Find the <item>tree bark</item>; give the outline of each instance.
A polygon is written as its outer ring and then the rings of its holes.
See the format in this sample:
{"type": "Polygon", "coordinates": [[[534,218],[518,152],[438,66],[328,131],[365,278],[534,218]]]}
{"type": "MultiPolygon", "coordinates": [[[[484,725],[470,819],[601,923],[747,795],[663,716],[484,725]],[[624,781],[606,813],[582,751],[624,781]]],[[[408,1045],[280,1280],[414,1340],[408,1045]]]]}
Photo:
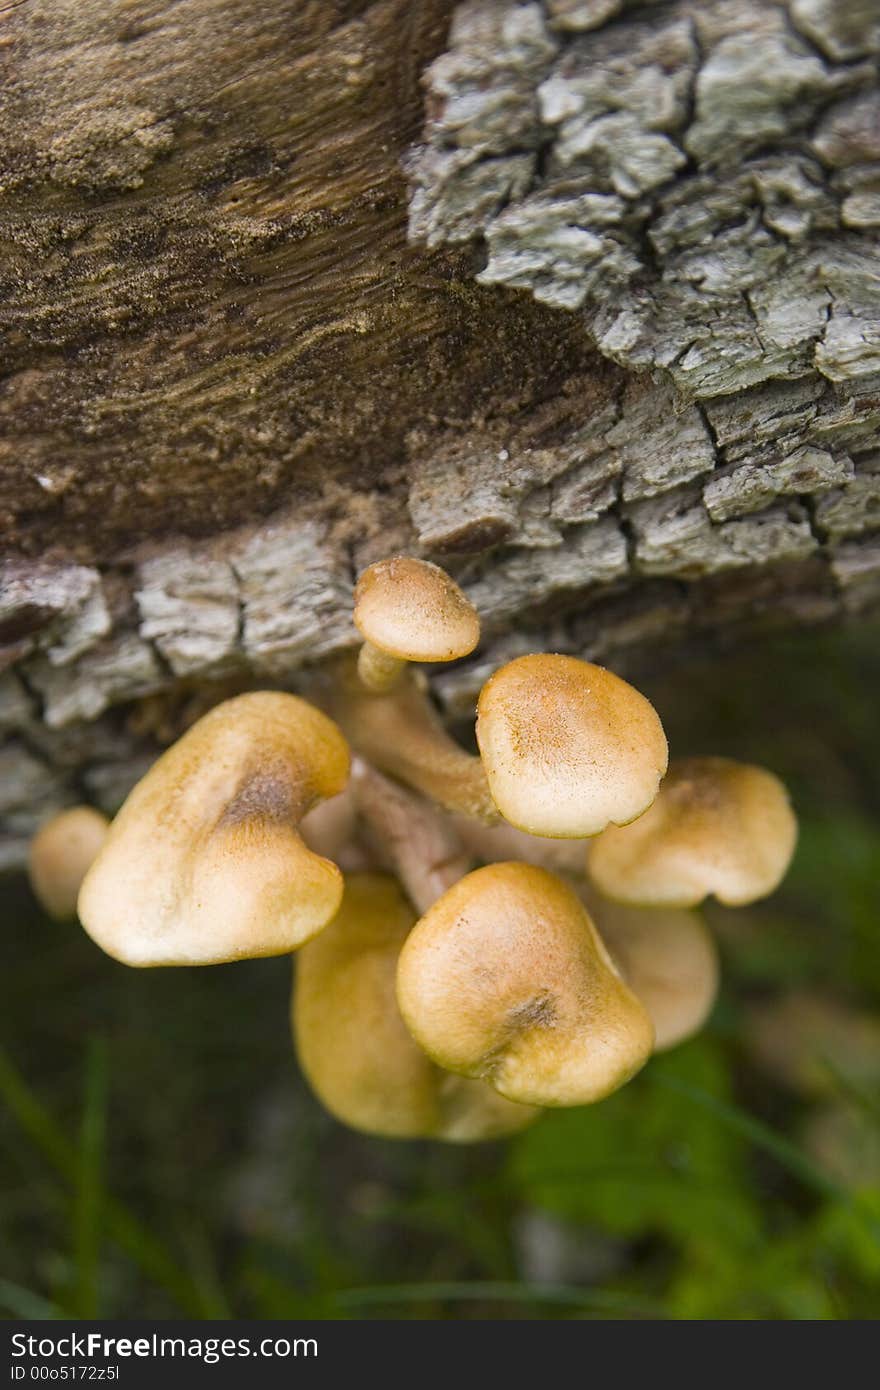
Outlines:
{"type": "Polygon", "coordinates": [[[876,271],[880,214],[880,21],[875,0],[658,0],[595,0],[288,3],[284,0],[0,0],[0,276],[2,288],[0,659],[0,865],[20,865],[31,830],[52,808],[83,797],[112,809],[161,744],[220,693],[258,683],[297,685],[307,667],[352,644],[351,580],[370,559],[402,549],[437,559],[458,575],[484,615],[485,641],[476,658],[434,680],[452,716],[467,713],[482,677],[502,658],[537,646],[572,651],[636,672],[644,656],[778,623],[835,621],[880,600],[880,281],[876,271]]]}

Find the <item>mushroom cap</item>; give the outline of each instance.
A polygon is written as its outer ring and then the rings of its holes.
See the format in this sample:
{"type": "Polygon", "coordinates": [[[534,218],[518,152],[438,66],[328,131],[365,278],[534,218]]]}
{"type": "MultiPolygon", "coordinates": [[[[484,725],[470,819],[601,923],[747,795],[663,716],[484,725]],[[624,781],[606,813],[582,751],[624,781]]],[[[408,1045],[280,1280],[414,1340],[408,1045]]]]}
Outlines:
{"type": "Polygon", "coordinates": [[[778,886],[789,866],[797,839],[797,824],[784,786],[778,778],[761,768],[715,757],[674,760],[652,807],[630,826],[608,828],[590,846],[588,864],[590,876],[604,895],[620,901],[648,906],[693,907],[711,893],[728,906],[739,906],[768,895],[778,886]]]}
{"type": "Polygon", "coordinates": [[[622,825],[640,816],[653,801],[667,765],[667,742],[658,716],[647,699],[627,683],[604,668],[564,655],[538,654],[519,657],[499,669],[483,687],[478,701],[477,739],[494,801],[508,822],[534,835],[565,838],[583,838],[596,835],[611,822],[622,825]]]}
{"type": "Polygon", "coordinates": [[[399,556],[377,562],[367,568],[358,579],[354,595],[354,622],[363,637],[376,647],[392,656],[406,661],[433,662],[451,661],[469,654],[479,642],[480,627],[478,614],[457,584],[438,566],[412,557],[399,556]]]}
{"type": "Polygon", "coordinates": [[[461,1142],[492,1138],[520,1129],[535,1119],[537,1111],[505,1100],[487,1086],[439,1070],[416,1044],[401,1019],[394,990],[398,955],[416,916],[391,876],[365,873],[347,876],[342,906],[331,924],[297,953],[291,1024],[302,1069],[316,1095],[333,1115],[353,1128],[379,1136],[405,1138],[432,1137],[461,1142]]]}
{"type": "Polygon", "coordinates": [[[500,863],[475,870],[449,889],[414,927],[400,954],[396,991],[403,1019],[416,1041],[438,1065],[487,1082],[509,1100],[541,1106],[573,1106],[599,1100],[627,1082],[651,1055],[654,1033],[647,1013],[619,974],[579,898],[569,886],[544,869],[519,863],[500,863]]]}
{"type": "Polygon", "coordinates": [[[79,916],[86,930],[107,953],[130,965],[208,964],[292,951],[333,918],[342,896],[342,874],[333,862],[309,851],[297,832],[298,821],[318,800],[340,792],[349,774],[348,744],[331,720],[305,701],[281,692],[252,692],[221,703],[201,719],[156,762],[127,798],[79,892],[79,916]]]}
{"type": "Polygon", "coordinates": [[[584,884],[579,890],[608,949],[623,976],[650,1016],[655,1032],[654,1051],[665,1051],[697,1033],[711,1012],[719,987],[719,964],[717,947],[700,914],[688,909],[636,907],[610,902],[584,884]]]}
{"type": "Polygon", "coordinates": [[[106,840],[110,823],[107,817],[90,806],[80,805],[63,810],[40,827],[30,844],[28,865],[30,882],[35,895],[47,914],[59,920],[73,919],[76,915],[77,897],[84,877],[106,840]]]}

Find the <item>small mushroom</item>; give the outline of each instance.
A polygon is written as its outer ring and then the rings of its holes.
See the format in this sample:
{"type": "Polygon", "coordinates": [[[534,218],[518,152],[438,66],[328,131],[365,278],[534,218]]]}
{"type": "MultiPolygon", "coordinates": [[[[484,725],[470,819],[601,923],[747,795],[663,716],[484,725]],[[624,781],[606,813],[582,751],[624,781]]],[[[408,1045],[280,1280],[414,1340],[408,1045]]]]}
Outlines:
{"type": "Polygon", "coordinates": [[[40,827],[30,844],[28,864],[30,882],[36,898],[49,915],[58,920],[69,920],[76,916],[77,897],[84,877],[105,841],[108,833],[109,819],[102,813],[87,805],[78,805],[61,811],[40,827]]]}
{"type": "Polygon", "coordinates": [[[109,955],[135,966],[206,964],[291,952],[333,918],[342,896],[342,875],[335,864],[308,849],[296,830],[300,820],[320,799],[334,796],[344,787],[349,771],[349,749],[333,722],[304,700],[281,692],[254,692],[223,702],[202,718],[156,762],[127,798],[79,892],[79,916],[86,930],[109,955]]]}
{"type": "Polygon", "coordinates": [[[374,766],[421,792],[444,808],[489,821],[498,820],[481,759],[465,751],[448,733],[413,672],[406,673],[394,689],[384,694],[370,694],[350,678],[344,667],[337,668],[336,682],[328,697],[332,712],[348,736],[353,748],[374,766]]]}
{"type": "Polygon", "coordinates": [[[666,1051],[699,1032],[714,1005],[719,985],[719,963],[716,945],[699,913],[692,910],[632,907],[606,900],[585,884],[577,889],[589,911],[599,933],[627,983],[644,1006],[655,1028],[655,1051],[666,1051]]]}
{"type": "Polygon", "coordinates": [[[297,1053],[309,1084],[327,1109],[345,1124],[369,1134],[403,1138],[435,1138],[458,1142],[490,1139],[519,1130],[536,1118],[537,1110],[505,1100],[485,1084],[442,1071],[419,1048],[402,1022],[395,998],[395,979],[398,955],[416,916],[391,877],[379,874],[360,874],[347,877],[342,907],[332,923],[298,952],[292,1007],[292,1024],[297,1053]]]}
{"type": "Polygon", "coordinates": [[[675,760],[652,807],[636,822],[621,828],[609,827],[590,847],[588,861],[589,874],[603,895],[624,902],[649,906],[693,907],[711,893],[728,906],[744,905],[772,893],[784,876],[793,855],[798,829],[783,783],[765,769],[714,757],[675,760]]]}
{"type": "Polygon", "coordinates": [[[359,654],[358,672],[366,688],[377,693],[395,686],[408,662],[448,662],[470,654],[480,639],[479,615],[456,583],[438,566],[412,557],[400,556],[372,563],[359,578],[354,595],[354,622],[366,641],[359,654]]]}
{"type": "Polygon", "coordinates": [[[478,701],[477,739],[494,801],[504,817],[515,826],[534,835],[583,839],[597,834],[610,823],[624,824],[641,815],[654,799],[667,764],[667,743],[659,718],[648,700],[630,685],[604,668],[562,655],[538,654],[519,657],[499,669],[484,685],[478,701]]]}
{"type": "Polygon", "coordinates": [[[548,871],[520,863],[502,863],[477,869],[450,888],[414,927],[400,954],[396,992],[403,1019],[416,1041],[440,1067],[488,1082],[508,1100],[541,1106],[574,1106],[601,1100],[629,1080],[650,1057],[654,1031],[645,1009],[620,977],[587,912],[572,889],[548,871]]]}

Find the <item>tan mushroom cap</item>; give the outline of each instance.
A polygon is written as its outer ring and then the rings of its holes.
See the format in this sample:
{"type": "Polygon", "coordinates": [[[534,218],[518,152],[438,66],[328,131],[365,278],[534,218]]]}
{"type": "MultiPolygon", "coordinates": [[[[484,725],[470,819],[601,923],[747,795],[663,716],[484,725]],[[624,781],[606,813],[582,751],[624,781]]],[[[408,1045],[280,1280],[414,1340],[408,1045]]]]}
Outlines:
{"type": "Polygon", "coordinates": [[[690,758],[673,761],[653,806],[631,826],[607,829],[590,847],[588,863],[590,876],[604,895],[622,901],[641,905],[693,907],[711,893],[728,906],[742,905],[769,895],[778,886],[789,866],[797,839],[797,824],[785,788],[776,776],[761,768],[721,758],[690,758]]]}
{"type": "Polygon", "coordinates": [[[40,827],[30,844],[28,865],[30,882],[36,898],[49,915],[59,920],[73,919],[76,915],[77,897],[84,877],[108,837],[109,819],[91,806],[81,805],[63,810],[40,827]]]}
{"type": "Polygon", "coordinates": [[[417,1042],[441,1067],[487,1081],[509,1100],[541,1106],[574,1106],[600,1100],[628,1081],[652,1054],[653,1030],[647,1013],[617,972],[582,903],[570,887],[546,870],[519,863],[500,863],[476,870],[449,889],[415,926],[401,951],[396,988],[402,1016],[417,1042]]]}
{"type": "Polygon", "coordinates": [[[697,1033],[705,1023],[716,1000],[719,984],[719,963],[717,947],[700,914],[692,910],[634,907],[608,901],[585,885],[579,891],[608,950],[627,983],[644,1006],[654,1026],[656,1052],[670,1049],[697,1033]]]}
{"type": "Polygon", "coordinates": [[[479,641],[480,627],[478,614],[457,584],[438,566],[413,557],[399,556],[373,563],[359,578],[354,595],[354,622],[364,638],[385,653],[401,660],[420,662],[441,662],[454,660],[471,653],[479,641]]]}
{"type": "Polygon", "coordinates": [[[347,876],[342,907],[333,922],[297,954],[291,1023],[301,1067],[319,1100],[342,1122],[365,1133],[398,1138],[435,1138],[458,1142],[490,1139],[519,1130],[536,1118],[537,1110],[505,1100],[485,1084],[441,1071],[417,1046],[401,1019],[395,996],[396,960],[416,916],[393,879],[380,873],[347,876]]]}
{"type": "Polygon", "coordinates": [[[515,826],[534,835],[578,839],[595,835],[610,823],[625,824],[643,813],[653,800],[667,765],[667,742],[658,716],[648,700],[625,681],[599,666],[563,655],[539,654],[520,657],[500,668],[483,687],[478,701],[477,738],[493,798],[501,813],[515,826]]]}
{"type": "Polygon", "coordinates": [[[347,743],[331,720],[303,700],[280,692],[253,692],[219,704],[164,753],[128,797],[79,893],[79,916],[86,930],[109,955],[135,966],[206,964],[291,952],[333,918],[342,896],[342,875],[335,864],[309,850],[297,832],[298,821],[319,800],[339,793],[350,770],[347,743]]]}

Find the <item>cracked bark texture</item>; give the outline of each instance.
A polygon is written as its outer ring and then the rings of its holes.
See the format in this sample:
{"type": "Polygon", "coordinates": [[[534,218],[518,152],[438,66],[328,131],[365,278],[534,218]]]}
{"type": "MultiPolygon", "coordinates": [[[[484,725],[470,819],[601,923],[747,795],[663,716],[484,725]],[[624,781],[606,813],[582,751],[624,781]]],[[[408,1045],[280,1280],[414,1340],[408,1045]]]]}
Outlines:
{"type": "Polygon", "coordinates": [[[282,3],[277,0],[24,0],[0,9],[0,321],[3,333],[0,390],[0,866],[20,866],[31,831],[53,808],[84,797],[112,811],[162,745],[221,694],[256,684],[306,686],[312,666],[354,642],[349,603],[354,573],[377,556],[404,548],[447,564],[482,610],[486,638],[475,658],[434,678],[436,692],[453,715],[467,715],[480,682],[501,659],[537,647],[576,652],[630,672],[663,653],[782,623],[835,621],[875,609],[880,599],[880,88],[878,0],[664,0],[636,5],[622,0],[282,3]]]}

